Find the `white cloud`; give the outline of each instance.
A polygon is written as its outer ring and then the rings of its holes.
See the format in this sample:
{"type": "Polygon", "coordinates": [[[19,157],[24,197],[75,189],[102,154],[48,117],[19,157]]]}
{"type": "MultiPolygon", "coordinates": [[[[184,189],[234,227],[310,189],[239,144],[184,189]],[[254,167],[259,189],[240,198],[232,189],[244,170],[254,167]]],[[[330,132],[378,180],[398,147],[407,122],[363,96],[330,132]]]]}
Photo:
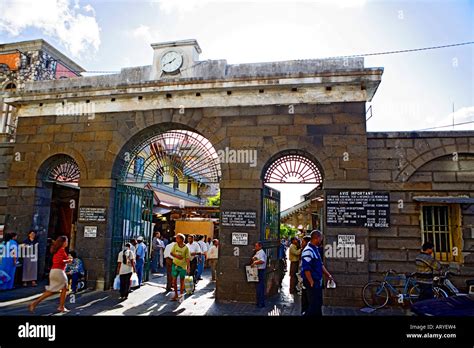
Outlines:
{"type": "Polygon", "coordinates": [[[474,130],[474,110],[474,106],[470,106],[468,107],[464,107],[459,109],[453,113],[451,113],[445,118],[439,122],[438,121],[438,126],[448,126],[444,128],[438,128],[441,130],[474,130]],[[452,126],[453,122],[453,116],[454,118],[454,124],[459,124],[459,125],[452,126]],[[473,123],[467,123],[472,121],[473,123]],[[461,123],[466,123],[462,125],[461,123]]]}
{"type": "Polygon", "coordinates": [[[141,25],[131,31],[131,36],[137,39],[143,40],[144,41],[149,44],[153,43],[157,41],[158,34],[154,31],[148,26],[144,25],[141,25]]]}
{"type": "Polygon", "coordinates": [[[68,0],[62,0],[24,1],[4,1],[0,2],[0,30],[8,33],[13,36],[17,36],[27,29],[32,28],[41,30],[44,34],[58,39],[74,57],[91,50],[89,49],[97,50],[100,44],[100,28],[95,17],[95,11],[91,5],[87,5],[83,8],[85,13],[81,14],[78,0],[72,2],[68,0]]]}

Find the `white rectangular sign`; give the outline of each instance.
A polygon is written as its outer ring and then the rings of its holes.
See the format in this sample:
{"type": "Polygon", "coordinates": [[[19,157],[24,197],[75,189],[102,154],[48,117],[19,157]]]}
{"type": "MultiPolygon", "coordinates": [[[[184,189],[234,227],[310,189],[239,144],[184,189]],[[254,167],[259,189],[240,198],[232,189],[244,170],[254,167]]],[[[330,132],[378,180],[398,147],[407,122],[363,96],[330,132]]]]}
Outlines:
{"type": "Polygon", "coordinates": [[[338,235],[338,242],[337,246],[340,247],[354,247],[355,245],[355,235],[338,235]]]}
{"type": "Polygon", "coordinates": [[[232,245],[248,245],[248,233],[232,233],[232,245]]]}
{"type": "Polygon", "coordinates": [[[93,238],[97,237],[97,226],[85,226],[84,229],[84,237],[89,238],[93,238]]]}

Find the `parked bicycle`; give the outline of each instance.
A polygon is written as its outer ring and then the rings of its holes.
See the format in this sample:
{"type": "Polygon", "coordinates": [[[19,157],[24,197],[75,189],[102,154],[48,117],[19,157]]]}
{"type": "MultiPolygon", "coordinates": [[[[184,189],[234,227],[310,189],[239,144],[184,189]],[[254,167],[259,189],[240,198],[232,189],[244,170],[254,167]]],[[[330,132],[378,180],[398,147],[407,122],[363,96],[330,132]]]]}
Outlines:
{"type": "Polygon", "coordinates": [[[364,287],[362,291],[363,300],[366,305],[372,308],[377,309],[383,308],[388,302],[391,296],[396,296],[399,303],[403,303],[407,300],[413,303],[419,298],[420,290],[416,283],[415,273],[407,274],[398,274],[393,270],[388,270],[385,275],[383,281],[369,281],[364,287]]]}
{"type": "Polygon", "coordinates": [[[450,275],[454,275],[456,274],[448,270],[446,270],[438,276],[433,277],[433,283],[434,289],[436,288],[438,293],[441,298],[453,296],[466,295],[461,293],[459,289],[448,279],[450,275]]]}

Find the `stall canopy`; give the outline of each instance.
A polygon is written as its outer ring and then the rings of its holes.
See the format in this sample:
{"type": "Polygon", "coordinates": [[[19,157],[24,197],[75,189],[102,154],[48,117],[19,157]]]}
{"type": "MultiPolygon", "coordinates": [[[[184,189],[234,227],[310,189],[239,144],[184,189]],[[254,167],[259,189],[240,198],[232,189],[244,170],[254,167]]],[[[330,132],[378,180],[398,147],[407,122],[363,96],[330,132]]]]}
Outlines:
{"type": "Polygon", "coordinates": [[[181,233],[187,235],[191,234],[196,235],[204,235],[207,237],[213,238],[214,232],[214,223],[211,221],[204,221],[182,220],[176,220],[175,231],[176,234],[181,233]]]}

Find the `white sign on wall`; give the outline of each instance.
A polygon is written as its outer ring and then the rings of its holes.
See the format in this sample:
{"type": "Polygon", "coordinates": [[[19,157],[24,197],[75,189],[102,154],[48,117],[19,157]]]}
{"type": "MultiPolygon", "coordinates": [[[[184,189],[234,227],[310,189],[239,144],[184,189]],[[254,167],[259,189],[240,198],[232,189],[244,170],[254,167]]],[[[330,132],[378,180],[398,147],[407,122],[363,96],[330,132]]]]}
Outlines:
{"type": "Polygon", "coordinates": [[[93,238],[97,237],[97,226],[85,226],[84,229],[84,237],[87,238],[93,238]]]}
{"type": "Polygon", "coordinates": [[[248,233],[232,233],[232,245],[248,245],[248,233]]]}
{"type": "Polygon", "coordinates": [[[338,242],[337,246],[340,247],[355,247],[355,235],[338,235],[338,242]]]}

